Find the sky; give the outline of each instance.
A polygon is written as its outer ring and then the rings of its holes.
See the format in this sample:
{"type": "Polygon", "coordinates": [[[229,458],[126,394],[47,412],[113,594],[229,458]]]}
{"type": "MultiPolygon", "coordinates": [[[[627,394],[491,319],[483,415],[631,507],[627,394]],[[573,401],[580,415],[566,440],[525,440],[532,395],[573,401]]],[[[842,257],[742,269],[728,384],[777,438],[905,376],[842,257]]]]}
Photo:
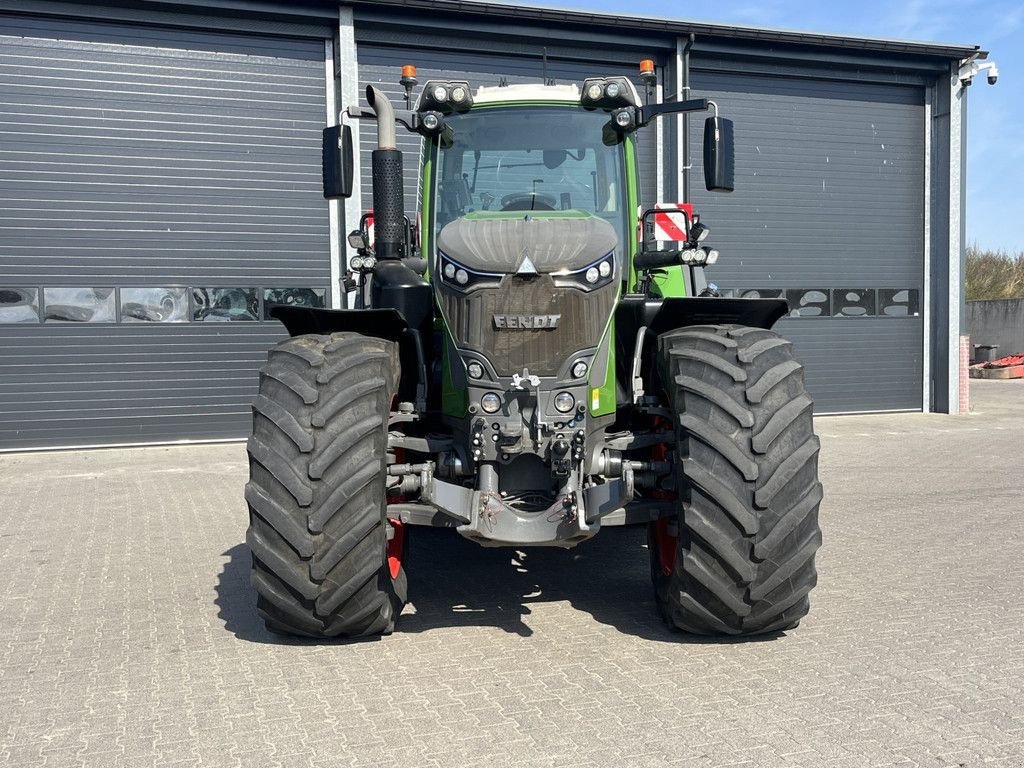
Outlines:
{"type": "MultiPolygon", "coordinates": [[[[999,65],[998,84],[989,87],[984,76],[975,78],[968,95],[967,241],[982,248],[1024,253],[1024,0],[836,0],[814,3],[803,0],[715,0],[691,0],[685,3],[671,0],[563,0],[549,5],[627,14],[772,27],[806,31],[978,45],[999,65]]],[[[549,4],[541,0],[532,0],[536,4],[549,4]]]]}

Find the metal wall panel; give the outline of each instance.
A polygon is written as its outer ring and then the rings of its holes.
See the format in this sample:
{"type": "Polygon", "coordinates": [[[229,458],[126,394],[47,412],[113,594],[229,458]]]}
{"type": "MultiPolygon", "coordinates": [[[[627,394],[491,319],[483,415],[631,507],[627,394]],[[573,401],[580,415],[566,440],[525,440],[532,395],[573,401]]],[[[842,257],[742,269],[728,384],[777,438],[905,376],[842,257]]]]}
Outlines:
{"type": "MultiPolygon", "coordinates": [[[[921,87],[744,75],[703,70],[694,58],[694,96],[709,96],[719,103],[723,115],[736,121],[736,191],[728,195],[704,192],[701,159],[701,119],[693,119],[692,144],[696,206],[712,233],[708,241],[722,252],[719,263],[708,269],[708,279],[724,288],[835,289],[908,289],[923,298],[924,250],[924,93],[921,87]]],[[[918,306],[918,316],[807,317],[782,321],[779,331],[792,338],[807,368],[807,382],[819,413],[922,408],[923,326],[918,306]]]]}
{"type": "MultiPolygon", "coordinates": [[[[0,17],[0,121],[5,137],[0,149],[0,287],[84,287],[329,288],[328,209],[320,188],[320,131],[326,123],[324,41],[48,19],[0,17]]],[[[248,431],[249,406],[266,349],[284,335],[277,322],[70,322],[4,323],[0,316],[0,449],[239,437],[248,431]]]]}

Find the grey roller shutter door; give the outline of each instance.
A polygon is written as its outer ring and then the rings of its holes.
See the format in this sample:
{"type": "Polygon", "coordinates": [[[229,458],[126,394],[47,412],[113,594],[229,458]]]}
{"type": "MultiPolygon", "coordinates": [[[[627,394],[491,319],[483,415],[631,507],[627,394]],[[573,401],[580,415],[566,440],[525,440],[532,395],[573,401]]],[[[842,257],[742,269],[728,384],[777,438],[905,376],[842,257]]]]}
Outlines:
{"type": "Polygon", "coordinates": [[[727,289],[796,290],[804,297],[825,290],[832,305],[828,314],[782,320],[777,329],[792,340],[807,369],[807,384],[820,413],[922,408],[924,229],[924,113],[922,89],[917,87],[728,74],[697,69],[693,74],[694,95],[714,98],[736,127],[736,191],[730,194],[705,193],[700,158],[701,120],[693,120],[694,187],[697,209],[713,232],[708,242],[721,250],[721,261],[707,271],[710,280],[727,289]],[[875,307],[858,308],[853,298],[874,299],[875,307]],[[835,316],[843,305],[861,316],[835,316]]]}
{"type": "MultiPolygon", "coordinates": [[[[360,44],[358,51],[361,94],[368,84],[375,85],[388,95],[396,105],[404,105],[404,90],[398,81],[402,64],[416,64],[419,84],[414,91],[414,98],[429,79],[467,79],[473,90],[481,86],[496,86],[503,82],[510,84],[539,83],[543,78],[543,64],[539,58],[457,53],[420,49],[392,48],[360,44]]],[[[548,76],[558,83],[574,83],[580,86],[586,77],[613,75],[625,75],[635,79],[638,63],[610,63],[596,54],[593,63],[558,60],[556,47],[549,47],[548,76]]],[[[421,141],[417,135],[400,129],[398,136],[398,146],[405,154],[405,176],[406,210],[413,213],[418,207],[418,160],[421,141]]],[[[638,151],[643,202],[654,201],[656,196],[657,147],[653,130],[643,130],[638,137],[638,151]]],[[[363,129],[361,141],[363,177],[362,182],[363,210],[372,209],[372,190],[370,174],[370,152],[375,145],[376,137],[374,125],[368,123],[363,129]]]]}
{"type": "Polygon", "coordinates": [[[283,332],[276,321],[158,322],[187,312],[199,310],[190,289],[238,289],[242,303],[206,314],[221,319],[260,313],[263,289],[329,289],[328,211],[320,187],[320,131],[326,123],[326,81],[324,40],[189,31],[125,25],[0,17],[0,116],[4,137],[0,152],[0,291],[51,292],[51,303],[67,299],[54,288],[90,289],[86,311],[54,309],[59,318],[102,317],[105,322],[7,322],[0,306],[0,449],[244,437],[258,368],[283,332]],[[138,310],[139,289],[167,289],[160,296],[174,310],[138,310]]]}

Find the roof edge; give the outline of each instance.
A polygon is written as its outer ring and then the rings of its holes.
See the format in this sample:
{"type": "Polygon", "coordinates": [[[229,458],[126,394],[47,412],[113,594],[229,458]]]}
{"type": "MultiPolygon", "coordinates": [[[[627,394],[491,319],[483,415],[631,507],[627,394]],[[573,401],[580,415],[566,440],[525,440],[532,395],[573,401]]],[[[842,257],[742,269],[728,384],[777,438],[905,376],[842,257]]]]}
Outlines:
{"type": "Polygon", "coordinates": [[[411,10],[428,10],[435,13],[458,13],[580,25],[595,24],[650,30],[651,25],[657,25],[657,32],[678,35],[696,34],[708,36],[819,47],[830,47],[936,57],[947,59],[985,58],[988,54],[977,45],[945,43],[843,35],[830,33],[817,33],[784,29],[632,15],[627,16],[609,12],[544,6],[528,3],[496,2],[492,0],[347,0],[348,4],[356,6],[405,8],[411,10]]]}

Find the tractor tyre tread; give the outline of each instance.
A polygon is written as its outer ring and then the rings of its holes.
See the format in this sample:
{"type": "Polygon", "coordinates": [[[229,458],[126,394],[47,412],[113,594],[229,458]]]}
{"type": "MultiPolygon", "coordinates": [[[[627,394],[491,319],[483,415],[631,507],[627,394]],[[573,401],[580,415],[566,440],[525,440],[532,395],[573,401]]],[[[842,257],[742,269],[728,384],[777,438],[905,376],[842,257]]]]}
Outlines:
{"type": "Polygon", "coordinates": [[[663,573],[655,546],[651,547],[652,571],[659,611],[670,627],[697,634],[743,636],[794,627],[809,610],[809,593],[817,581],[814,558],[821,541],[817,510],[823,496],[817,470],[819,442],[813,431],[810,397],[805,393],[802,366],[794,359],[791,345],[772,331],[731,325],[688,327],[659,336],[659,369],[676,420],[678,485],[681,490],[676,555],[670,573],[663,573]]]}
{"type": "Polygon", "coordinates": [[[293,336],[272,349],[260,376],[259,392],[253,404],[253,431],[249,441],[250,479],[244,490],[249,509],[247,540],[252,556],[252,582],[257,593],[257,609],[267,628],[275,633],[320,638],[390,634],[408,596],[404,569],[393,580],[386,563],[387,531],[385,491],[388,417],[399,376],[398,349],[393,342],[352,333],[293,336]]]}

